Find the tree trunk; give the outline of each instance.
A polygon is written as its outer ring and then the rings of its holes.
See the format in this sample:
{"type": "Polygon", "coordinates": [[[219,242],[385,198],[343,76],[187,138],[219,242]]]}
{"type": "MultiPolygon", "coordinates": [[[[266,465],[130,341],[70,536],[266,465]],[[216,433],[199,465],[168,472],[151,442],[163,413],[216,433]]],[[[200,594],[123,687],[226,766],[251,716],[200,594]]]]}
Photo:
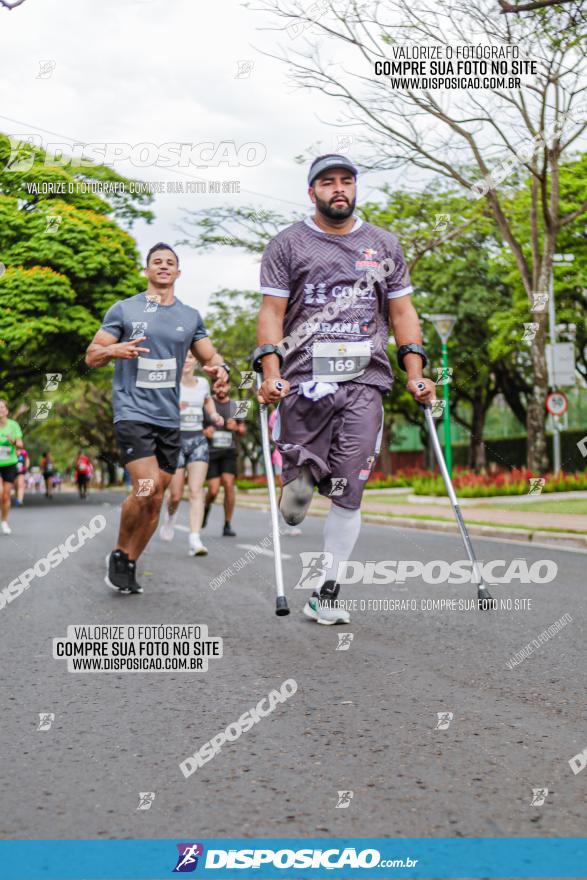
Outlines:
{"type": "Polygon", "coordinates": [[[384,415],[384,420],[380,452],[374,469],[381,470],[385,476],[390,476],[392,473],[392,456],[389,448],[390,444],[390,430],[384,415]]]}
{"type": "Polygon", "coordinates": [[[237,435],[235,439],[236,447],[236,466],[237,470],[236,479],[242,479],[244,475],[244,455],[245,451],[241,442],[241,438],[237,435]]]}
{"type": "Polygon", "coordinates": [[[472,415],[468,463],[471,468],[477,472],[484,470],[487,464],[485,445],[483,441],[483,435],[484,427],[488,406],[488,400],[482,388],[478,388],[475,393],[472,403],[472,415]]]}

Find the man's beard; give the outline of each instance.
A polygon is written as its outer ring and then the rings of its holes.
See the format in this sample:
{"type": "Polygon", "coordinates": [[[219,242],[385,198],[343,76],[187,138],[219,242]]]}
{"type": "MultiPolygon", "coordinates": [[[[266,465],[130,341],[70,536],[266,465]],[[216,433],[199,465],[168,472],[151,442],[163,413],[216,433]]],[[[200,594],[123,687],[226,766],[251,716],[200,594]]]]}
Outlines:
{"type": "Polygon", "coordinates": [[[316,206],[319,212],[329,219],[332,220],[344,220],[349,218],[354,212],[356,204],[356,199],[343,207],[335,207],[328,202],[320,199],[316,195],[316,206]]]}

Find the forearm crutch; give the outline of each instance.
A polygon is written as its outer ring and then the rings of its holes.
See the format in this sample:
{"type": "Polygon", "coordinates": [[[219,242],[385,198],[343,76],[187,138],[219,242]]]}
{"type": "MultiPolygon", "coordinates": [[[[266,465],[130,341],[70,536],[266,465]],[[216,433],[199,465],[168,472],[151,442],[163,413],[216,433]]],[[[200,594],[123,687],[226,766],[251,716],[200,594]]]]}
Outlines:
{"type": "MultiPolygon", "coordinates": [[[[276,615],[285,616],[290,613],[286,596],[285,597],[280,542],[279,515],[274,473],[271,458],[267,409],[267,405],[259,404],[260,415],[262,446],[269,496],[273,542],[276,586],[276,615]]],[[[257,390],[261,387],[263,381],[262,374],[257,371],[257,390]]],[[[279,381],[275,383],[277,390],[282,390],[283,386],[279,381]]]]}
{"type": "MultiPolygon", "coordinates": [[[[487,587],[483,580],[476,556],[461,511],[458,501],[446,464],[441,446],[438,437],[430,404],[420,405],[424,411],[428,430],[431,437],[436,459],[438,463],[454,513],[459,530],[468,556],[471,563],[478,591],[479,607],[483,610],[495,609],[497,604],[489,592],[487,587]]],[[[424,390],[425,386],[423,383],[417,383],[418,390],[424,390]]]]}

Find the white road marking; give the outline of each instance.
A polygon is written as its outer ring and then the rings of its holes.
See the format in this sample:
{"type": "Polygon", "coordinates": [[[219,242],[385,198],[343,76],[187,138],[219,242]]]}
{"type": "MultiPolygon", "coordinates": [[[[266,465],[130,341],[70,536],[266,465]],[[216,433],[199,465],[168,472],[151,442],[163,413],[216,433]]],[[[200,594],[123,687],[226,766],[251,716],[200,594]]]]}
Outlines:
{"type": "MultiPolygon", "coordinates": [[[[255,552],[256,554],[274,558],[274,554],[272,550],[269,550],[258,545],[248,545],[238,544],[237,546],[241,549],[250,550],[255,552]]],[[[289,559],[292,557],[289,555],[281,552],[281,559],[289,559]]]]}

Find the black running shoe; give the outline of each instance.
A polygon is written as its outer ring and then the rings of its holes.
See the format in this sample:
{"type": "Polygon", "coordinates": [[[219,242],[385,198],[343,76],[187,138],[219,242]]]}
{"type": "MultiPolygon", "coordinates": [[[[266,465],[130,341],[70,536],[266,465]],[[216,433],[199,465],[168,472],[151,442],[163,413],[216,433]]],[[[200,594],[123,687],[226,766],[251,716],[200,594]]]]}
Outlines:
{"type": "Polygon", "coordinates": [[[128,567],[129,563],[128,556],[124,551],[116,550],[110,553],[106,560],[107,564],[107,573],[104,579],[105,583],[113,590],[126,593],[130,592],[130,579],[128,567]]]}
{"type": "Polygon", "coordinates": [[[208,519],[211,507],[211,505],[206,505],[204,510],[204,514],[201,529],[205,528],[207,524],[208,519]]]}
{"type": "Polygon", "coordinates": [[[128,563],[129,585],[129,589],[131,593],[143,593],[143,587],[136,582],[136,561],[129,560],[128,563]]]}
{"type": "Polygon", "coordinates": [[[223,530],[223,536],[228,537],[234,537],[236,536],[236,532],[232,529],[230,521],[226,521],[223,530]]]}

